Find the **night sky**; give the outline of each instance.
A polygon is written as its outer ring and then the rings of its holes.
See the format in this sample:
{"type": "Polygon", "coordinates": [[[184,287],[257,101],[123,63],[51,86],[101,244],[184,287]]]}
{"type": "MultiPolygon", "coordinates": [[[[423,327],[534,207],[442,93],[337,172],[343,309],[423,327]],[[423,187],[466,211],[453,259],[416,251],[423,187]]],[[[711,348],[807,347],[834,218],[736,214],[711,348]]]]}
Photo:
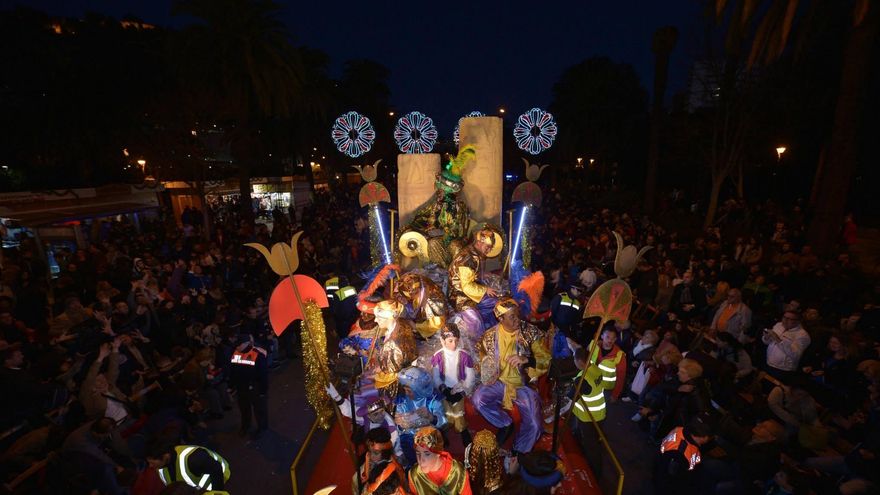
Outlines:
{"type": "MultiPolygon", "coordinates": [[[[566,68],[592,56],[602,55],[634,66],[646,89],[651,90],[653,64],[650,41],[656,28],[670,24],[679,28],[679,42],[671,58],[669,95],[686,87],[690,64],[700,54],[702,29],[702,3],[697,0],[642,1],[585,1],[543,2],[515,0],[446,2],[358,2],[326,1],[284,2],[283,20],[288,26],[295,43],[321,49],[331,56],[331,75],[338,75],[345,60],[364,57],[380,62],[391,69],[392,102],[399,112],[418,110],[434,118],[442,138],[448,138],[458,118],[473,110],[496,114],[502,105],[511,118],[534,106],[546,107],[552,99],[552,86],[566,68]]],[[[188,21],[170,16],[171,0],[40,0],[20,1],[0,0],[0,9],[22,4],[56,15],[78,17],[88,10],[117,17],[130,14],[157,25],[177,27],[188,21]]]]}

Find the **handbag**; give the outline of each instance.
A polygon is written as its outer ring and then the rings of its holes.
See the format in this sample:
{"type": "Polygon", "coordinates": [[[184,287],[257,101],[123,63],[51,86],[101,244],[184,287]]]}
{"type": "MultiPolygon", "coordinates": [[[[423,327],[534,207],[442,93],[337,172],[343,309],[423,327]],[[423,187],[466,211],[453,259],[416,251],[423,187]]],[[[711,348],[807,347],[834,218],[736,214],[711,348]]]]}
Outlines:
{"type": "Polygon", "coordinates": [[[640,395],[644,390],[648,382],[649,378],[650,372],[644,360],[640,365],[636,373],[630,388],[631,392],[636,395],[640,395]]]}

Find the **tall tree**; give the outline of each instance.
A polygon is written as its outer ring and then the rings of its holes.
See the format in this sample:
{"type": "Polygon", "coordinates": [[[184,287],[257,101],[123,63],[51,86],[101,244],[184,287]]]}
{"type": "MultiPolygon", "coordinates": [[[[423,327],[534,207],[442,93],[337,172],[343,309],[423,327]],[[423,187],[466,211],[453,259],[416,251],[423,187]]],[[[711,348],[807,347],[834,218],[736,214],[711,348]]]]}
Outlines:
{"type": "Polygon", "coordinates": [[[678,30],[672,26],[668,26],[658,29],[653,35],[652,50],[655,56],[655,65],[652,107],[650,117],[650,129],[648,163],[646,178],[644,207],[647,212],[653,212],[655,205],[657,174],[659,156],[660,130],[663,119],[663,106],[667,84],[669,61],[670,55],[676,44],[678,37],[678,30]]]}
{"type": "Polygon", "coordinates": [[[203,116],[224,125],[239,173],[243,217],[247,220],[254,218],[250,203],[250,168],[268,155],[262,148],[263,127],[272,123],[273,119],[290,117],[298,109],[306,105],[303,93],[306,78],[299,52],[292,45],[285,27],[278,19],[281,6],[270,0],[179,0],[174,3],[173,13],[193,16],[205,22],[187,27],[180,38],[181,71],[191,84],[193,98],[203,103],[203,116]]]}

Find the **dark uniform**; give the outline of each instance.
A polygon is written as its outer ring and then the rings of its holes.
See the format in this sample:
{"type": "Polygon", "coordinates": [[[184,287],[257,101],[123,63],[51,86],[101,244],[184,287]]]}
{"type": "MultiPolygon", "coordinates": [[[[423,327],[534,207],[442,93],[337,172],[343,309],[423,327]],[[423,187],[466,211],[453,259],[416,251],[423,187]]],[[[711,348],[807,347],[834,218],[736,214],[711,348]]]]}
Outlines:
{"type": "Polygon", "coordinates": [[[241,415],[241,434],[247,433],[251,426],[252,414],[256,415],[258,429],[257,435],[268,429],[268,407],[267,403],[268,379],[267,353],[265,349],[253,345],[248,339],[233,352],[231,360],[231,371],[230,382],[237,392],[238,403],[241,415]]]}
{"type": "Polygon", "coordinates": [[[552,298],[550,305],[551,318],[554,324],[568,336],[572,336],[572,326],[578,325],[583,317],[582,305],[577,297],[573,297],[569,292],[560,292],[552,298]]]}

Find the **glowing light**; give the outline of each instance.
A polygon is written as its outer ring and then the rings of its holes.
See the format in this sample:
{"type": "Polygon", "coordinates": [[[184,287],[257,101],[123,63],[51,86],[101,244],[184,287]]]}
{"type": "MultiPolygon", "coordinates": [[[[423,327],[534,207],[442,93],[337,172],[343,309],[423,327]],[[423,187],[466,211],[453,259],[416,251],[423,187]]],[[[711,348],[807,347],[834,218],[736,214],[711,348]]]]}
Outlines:
{"type": "Polygon", "coordinates": [[[127,157],[129,156],[129,152],[126,147],[125,149],[124,147],[123,151],[123,155],[127,157]]]}
{"type": "Polygon", "coordinates": [[[379,236],[382,241],[383,251],[383,259],[386,265],[391,263],[391,256],[388,245],[388,241],[386,237],[383,223],[378,205],[373,205],[372,209],[376,217],[377,224],[379,227],[379,236]]]}
{"type": "MultiPolygon", "coordinates": [[[[375,132],[369,119],[366,117],[354,111],[350,111],[337,118],[332,128],[331,136],[338,150],[350,157],[355,158],[359,157],[370,150],[375,137],[375,132]]],[[[316,146],[313,150],[317,150],[316,146]]]]}
{"type": "Polygon", "coordinates": [[[775,148],[776,152],[777,152],[778,160],[781,160],[781,156],[786,152],[787,148],[783,146],[778,146],[780,147],[775,148]]]}
{"type": "Polygon", "coordinates": [[[499,111],[499,113],[503,115],[506,111],[504,108],[500,108],[499,111]]]}
{"type": "Polygon", "coordinates": [[[137,160],[137,164],[142,167],[144,167],[146,164],[146,160],[142,159],[138,159],[140,160],[137,160]]]}
{"type": "Polygon", "coordinates": [[[518,120],[513,132],[515,138],[520,149],[528,152],[534,156],[551,147],[558,131],[557,125],[553,119],[552,114],[538,108],[533,108],[519,116],[518,120]]]}
{"type": "Polygon", "coordinates": [[[485,115],[479,111],[473,111],[460,118],[454,130],[453,137],[455,144],[458,144],[460,139],[460,126],[462,118],[473,117],[481,117],[485,115]]]}
{"type": "Polygon", "coordinates": [[[419,112],[415,111],[403,116],[399,119],[394,131],[394,138],[401,152],[406,153],[427,153],[431,152],[438,136],[437,130],[432,119],[419,112]]]}
{"type": "Polygon", "coordinates": [[[524,224],[527,214],[528,209],[528,205],[524,205],[520,215],[516,235],[514,240],[513,247],[510,257],[510,261],[511,265],[516,261],[516,255],[519,248],[524,224]]]}

